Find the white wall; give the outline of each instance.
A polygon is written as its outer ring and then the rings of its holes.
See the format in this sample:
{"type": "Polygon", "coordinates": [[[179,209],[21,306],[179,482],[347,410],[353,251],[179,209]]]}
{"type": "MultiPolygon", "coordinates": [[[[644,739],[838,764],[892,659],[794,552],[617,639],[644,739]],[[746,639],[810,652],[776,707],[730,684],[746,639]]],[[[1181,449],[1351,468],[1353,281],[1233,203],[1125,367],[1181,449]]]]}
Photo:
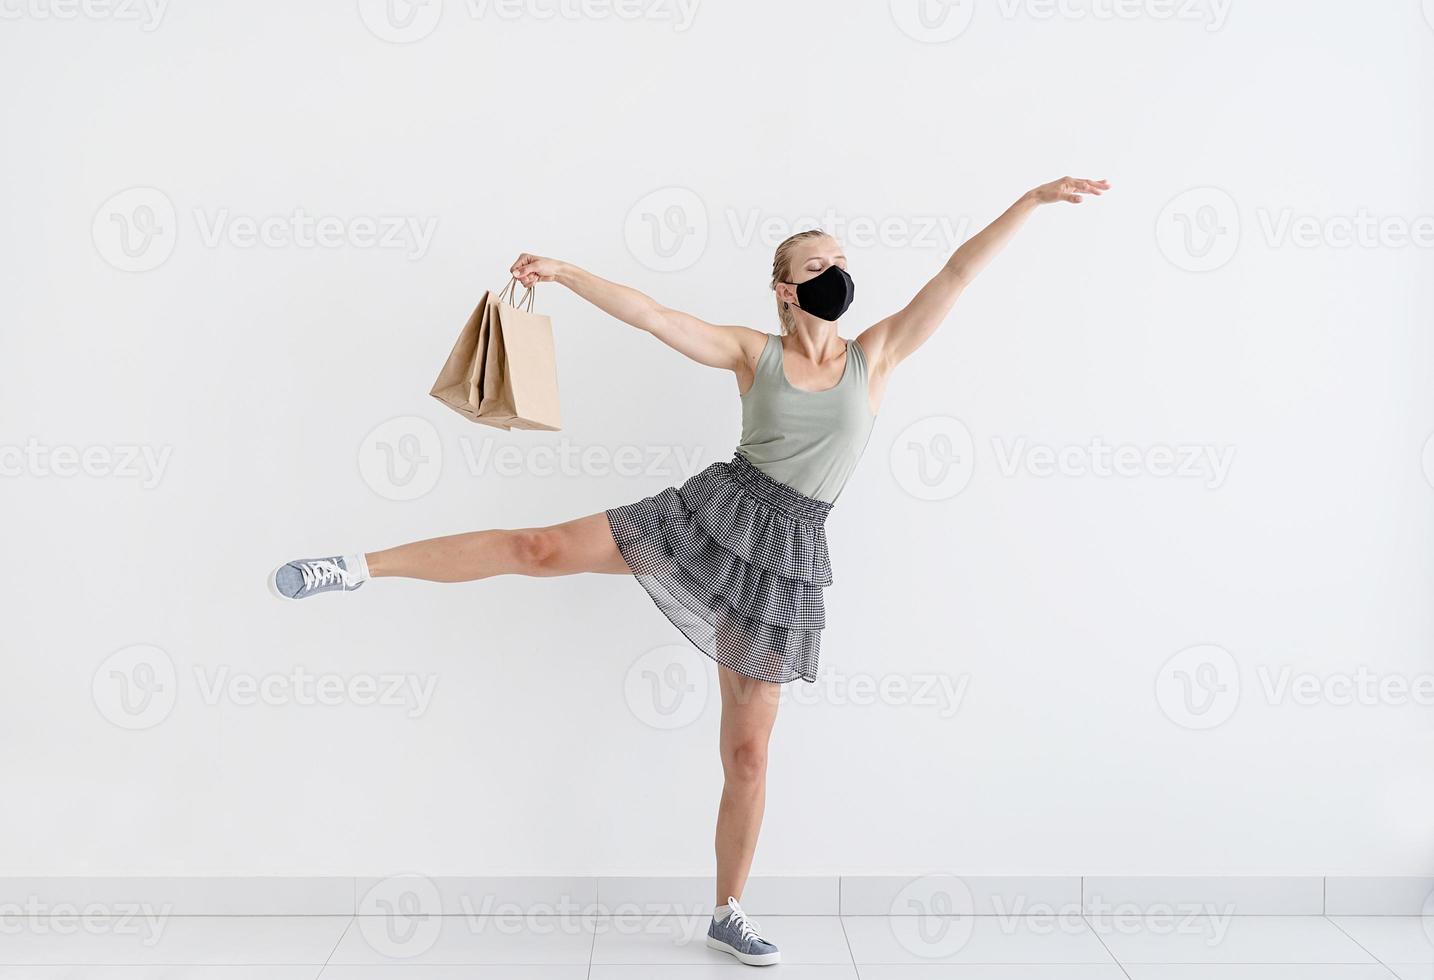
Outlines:
{"type": "Polygon", "coordinates": [[[262,587],[277,561],[475,528],[551,523],[649,495],[687,475],[669,460],[640,475],[541,471],[547,447],[727,458],[739,429],[734,386],[548,286],[537,299],[556,324],[567,426],[562,434],[500,433],[469,424],[425,395],[467,311],[521,249],[562,256],[708,318],[775,329],[767,278],[773,237],[831,209],[860,289],[845,334],[900,306],[959,242],[1031,185],[1070,172],[1114,181],[1103,201],[1041,212],[893,384],[865,460],[829,523],[837,567],[820,685],[795,688],[777,728],[759,873],[1423,873],[1434,871],[1431,681],[1434,490],[1429,102],[1434,26],[1416,2],[1194,5],[1032,4],[932,5],[924,30],[907,3],[707,2],[687,24],[674,6],[497,6],[431,3],[391,42],[379,4],[174,3],[158,13],[101,8],[67,19],[56,0],[23,0],[0,26],[4,316],[0,377],[5,608],[0,706],[3,872],[29,874],[705,873],[718,788],[715,688],[635,583],[610,577],[436,586],[384,582],[350,598],[281,606],[262,587]],[[298,669],[360,685],[391,677],[433,686],[429,703],[312,705],[273,685],[298,669]],[[1126,477],[1084,473],[1092,444],[1216,454],[1229,470],[1162,476],[1159,453],[1126,477]],[[338,247],[242,243],[246,223],[296,211],[341,221],[338,247]],[[397,249],[369,245],[363,222],[397,216],[433,230],[397,249]],[[382,446],[417,445],[429,460],[403,488],[387,481],[382,446]],[[645,684],[674,655],[693,689],[655,704],[645,684]],[[1416,688],[1341,704],[1341,683],[1363,675],[1416,688]],[[933,486],[917,475],[913,444],[960,457],[933,486]],[[960,703],[891,690],[873,705],[860,684],[948,685],[960,703]],[[67,449],[90,450],[89,474],[63,476],[67,449]],[[1351,244],[1340,233],[1364,214],[1384,223],[1351,244]],[[691,235],[651,245],[670,213],[691,235]],[[1215,692],[1187,715],[1181,684],[1215,692]],[[516,472],[495,472],[487,451],[518,454],[516,472]],[[120,466],[133,446],[164,467],[120,466]],[[254,678],[271,685],[258,704],[240,703],[254,678]],[[1049,451],[1066,459],[1055,475],[1035,475],[1049,451]]]}

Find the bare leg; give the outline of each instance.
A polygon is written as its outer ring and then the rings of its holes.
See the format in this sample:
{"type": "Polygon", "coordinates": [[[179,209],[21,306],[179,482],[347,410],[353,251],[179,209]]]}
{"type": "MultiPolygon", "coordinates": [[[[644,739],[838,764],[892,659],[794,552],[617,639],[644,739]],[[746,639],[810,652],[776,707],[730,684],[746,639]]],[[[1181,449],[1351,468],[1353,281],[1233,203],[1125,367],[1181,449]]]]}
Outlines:
{"type": "Polygon", "coordinates": [[[717,891],[716,905],[726,904],[729,896],[740,899],[750,870],[763,817],[768,744],[778,710],[780,685],[752,679],[719,665],[719,679],[722,695],[722,715],[720,729],[720,748],[725,780],[716,827],[717,891]]]}
{"type": "Polygon", "coordinates": [[[557,576],[588,572],[631,574],[613,539],[606,515],[601,512],[571,521],[541,528],[483,530],[430,539],[366,554],[371,577],[405,577],[437,582],[465,582],[498,575],[557,576]]]}

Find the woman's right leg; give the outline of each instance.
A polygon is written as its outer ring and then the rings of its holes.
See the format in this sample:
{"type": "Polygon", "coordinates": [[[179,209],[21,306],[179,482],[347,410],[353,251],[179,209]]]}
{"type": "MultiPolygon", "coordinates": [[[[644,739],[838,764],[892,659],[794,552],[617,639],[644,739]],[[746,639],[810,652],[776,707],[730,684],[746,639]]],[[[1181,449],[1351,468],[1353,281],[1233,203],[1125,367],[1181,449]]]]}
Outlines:
{"type": "Polygon", "coordinates": [[[537,528],[481,530],[420,541],[365,555],[370,577],[403,577],[438,582],[466,582],[504,574],[535,576],[560,576],[587,572],[623,574],[631,573],[613,539],[605,512],[600,512],[565,523],[537,528]]]}

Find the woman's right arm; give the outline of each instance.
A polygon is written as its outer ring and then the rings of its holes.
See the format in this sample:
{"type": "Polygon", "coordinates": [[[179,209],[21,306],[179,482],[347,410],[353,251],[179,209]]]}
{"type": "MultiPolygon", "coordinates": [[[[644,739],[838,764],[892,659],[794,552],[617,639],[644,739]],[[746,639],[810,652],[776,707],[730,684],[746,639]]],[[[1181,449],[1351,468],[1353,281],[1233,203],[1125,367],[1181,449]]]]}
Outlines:
{"type": "Polygon", "coordinates": [[[530,288],[537,282],[557,282],[610,315],[648,333],[689,358],[707,366],[737,371],[752,358],[750,351],[759,350],[766,337],[759,332],[746,327],[714,325],[685,313],[665,307],[640,291],[604,279],[567,262],[523,253],[509,271],[525,287],[530,288]]]}

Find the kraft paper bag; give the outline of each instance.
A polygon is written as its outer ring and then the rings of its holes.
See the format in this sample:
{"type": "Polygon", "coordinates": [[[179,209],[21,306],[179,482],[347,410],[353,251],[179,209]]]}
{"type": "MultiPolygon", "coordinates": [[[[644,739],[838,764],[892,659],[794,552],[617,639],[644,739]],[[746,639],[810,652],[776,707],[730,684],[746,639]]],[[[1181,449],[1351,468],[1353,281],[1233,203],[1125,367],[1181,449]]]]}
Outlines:
{"type": "Polygon", "coordinates": [[[496,296],[486,292],[465,325],[430,394],[473,421],[501,428],[558,431],[561,425],[554,343],[550,318],[533,312],[533,290],[528,290],[521,302],[515,299],[515,279],[496,296]]]}

